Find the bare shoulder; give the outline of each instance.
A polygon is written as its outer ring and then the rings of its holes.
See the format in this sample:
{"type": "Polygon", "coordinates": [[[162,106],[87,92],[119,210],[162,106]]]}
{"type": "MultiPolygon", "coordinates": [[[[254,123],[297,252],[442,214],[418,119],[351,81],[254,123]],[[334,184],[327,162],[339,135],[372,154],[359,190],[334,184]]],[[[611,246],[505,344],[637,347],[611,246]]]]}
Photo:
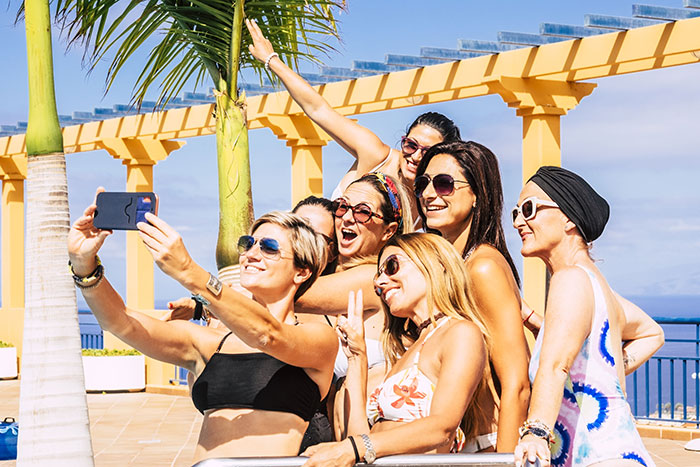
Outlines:
{"type": "Polygon", "coordinates": [[[462,319],[452,319],[440,337],[440,345],[444,348],[452,348],[456,346],[462,347],[466,345],[470,347],[475,346],[480,346],[480,343],[483,343],[483,334],[477,325],[470,320],[462,319]]]}
{"type": "Polygon", "coordinates": [[[511,274],[510,267],[508,263],[501,253],[494,247],[490,245],[483,244],[476,249],[466,263],[467,270],[472,278],[481,279],[488,279],[498,275],[511,274]]]}
{"type": "Polygon", "coordinates": [[[584,287],[587,291],[592,291],[590,284],[590,280],[586,271],[576,266],[568,266],[553,273],[550,280],[550,290],[556,287],[557,288],[567,289],[584,287]]]}
{"type": "Polygon", "coordinates": [[[561,310],[569,315],[575,310],[592,310],[594,302],[593,291],[590,280],[585,270],[575,266],[569,266],[553,273],[550,280],[549,290],[547,302],[547,313],[556,312],[556,310],[561,310]]]}

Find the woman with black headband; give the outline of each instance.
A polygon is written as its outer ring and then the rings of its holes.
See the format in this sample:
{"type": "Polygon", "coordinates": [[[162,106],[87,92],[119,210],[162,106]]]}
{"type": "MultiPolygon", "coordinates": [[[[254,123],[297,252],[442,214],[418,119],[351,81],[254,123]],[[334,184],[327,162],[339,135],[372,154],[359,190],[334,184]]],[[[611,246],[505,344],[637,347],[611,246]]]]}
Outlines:
{"type": "Polygon", "coordinates": [[[589,184],[578,175],[560,167],[541,167],[521,191],[517,207],[513,211],[513,224],[521,235],[523,256],[543,259],[551,276],[547,299],[545,319],[535,345],[530,365],[530,378],[533,382],[532,396],[527,419],[520,430],[520,441],[515,450],[516,462],[522,464],[526,458],[533,462],[537,456],[547,465],[563,466],[654,465],[639,436],[623,390],[625,371],[623,346],[625,315],[622,306],[591,258],[589,252],[590,244],[601,235],[609,217],[609,205],[589,184]]]}

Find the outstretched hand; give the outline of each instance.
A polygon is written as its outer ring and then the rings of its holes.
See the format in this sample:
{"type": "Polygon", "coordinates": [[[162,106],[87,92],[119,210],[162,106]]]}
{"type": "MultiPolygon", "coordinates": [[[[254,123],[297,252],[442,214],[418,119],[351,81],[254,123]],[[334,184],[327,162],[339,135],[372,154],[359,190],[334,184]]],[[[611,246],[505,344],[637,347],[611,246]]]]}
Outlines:
{"type": "Polygon", "coordinates": [[[104,187],[100,187],[96,190],[95,199],[91,205],[86,208],[82,216],[75,221],[70,230],[68,236],[68,247],[69,257],[75,273],[81,276],[86,275],[93,271],[97,265],[95,258],[105,240],[113,232],[110,230],[102,230],[95,227],[93,223],[94,215],[97,209],[96,200],[98,194],[105,191],[104,187]]]}
{"type": "Polygon", "coordinates": [[[550,455],[551,456],[549,445],[547,441],[541,438],[528,434],[527,434],[519,442],[514,451],[515,465],[519,467],[529,465],[535,465],[537,459],[542,467],[549,467],[551,463],[550,455]]]}
{"type": "Polygon", "coordinates": [[[355,456],[349,441],[345,440],[340,442],[321,443],[310,447],[300,456],[311,458],[301,467],[352,467],[355,463],[355,456]]]}
{"type": "Polygon", "coordinates": [[[362,289],[356,292],[350,291],[348,295],[348,317],[339,316],[337,324],[336,331],[340,338],[343,351],[348,358],[366,354],[366,346],[364,336],[364,329],[363,300],[362,289]]]}
{"type": "Polygon", "coordinates": [[[167,314],[161,318],[163,321],[180,320],[189,320],[193,318],[195,307],[195,301],[190,297],[183,297],[173,301],[169,301],[167,305],[169,310],[167,314]]]}
{"type": "Polygon", "coordinates": [[[176,280],[180,281],[186,277],[187,272],[194,263],[186,249],[181,237],[172,227],[155,215],[150,213],[146,213],[145,217],[148,222],[140,222],[136,225],[139,230],[139,235],[146,247],[153,257],[156,264],[164,273],[176,280]]]}
{"type": "Polygon", "coordinates": [[[245,22],[247,28],[250,33],[252,40],[252,44],[248,46],[250,53],[258,60],[262,62],[266,61],[274,51],[271,42],[267,39],[265,37],[257,24],[254,20],[246,19],[245,22]]]}

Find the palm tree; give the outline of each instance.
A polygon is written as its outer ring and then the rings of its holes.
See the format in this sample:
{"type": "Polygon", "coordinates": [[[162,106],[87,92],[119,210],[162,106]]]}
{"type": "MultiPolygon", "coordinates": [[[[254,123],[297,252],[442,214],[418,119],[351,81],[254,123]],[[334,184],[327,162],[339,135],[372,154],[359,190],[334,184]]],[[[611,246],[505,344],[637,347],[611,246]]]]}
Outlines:
{"type": "Polygon", "coordinates": [[[26,285],[19,419],[21,423],[18,450],[18,465],[63,465],[92,466],[93,462],[81,354],[75,290],[70,277],[66,272],[68,257],[66,247],[69,224],[66,171],[62,135],[58,120],[54,90],[50,14],[48,0],[25,0],[25,9],[29,88],[29,111],[26,144],[28,154],[26,252],[27,256],[26,285]]]}
{"type": "Polygon", "coordinates": [[[62,25],[70,43],[79,42],[84,44],[91,67],[110,53],[115,52],[107,76],[107,91],[132,57],[143,49],[149,51],[148,59],[134,86],[132,102],[140,107],[148,91],[156,82],[162,88],[155,107],[162,107],[189,83],[196,86],[205,82],[207,75],[213,84],[216,101],[216,125],[220,219],[216,258],[219,270],[238,263],[237,238],[247,231],[253,219],[248,139],[244,108],[245,96],[238,92],[238,77],[241,67],[250,67],[261,77],[274,78],[248,52],[249,35],[243,26],[244,17],[256,20],[281,57],[290,64],[297,65],[299,57],[315,61],[314,53],[326,53],[333,48],[326,43],[328,37],[338,37],[334,11],[345,6],[338,0],[123,0],[57,0],[57,18],[62,25]]]}

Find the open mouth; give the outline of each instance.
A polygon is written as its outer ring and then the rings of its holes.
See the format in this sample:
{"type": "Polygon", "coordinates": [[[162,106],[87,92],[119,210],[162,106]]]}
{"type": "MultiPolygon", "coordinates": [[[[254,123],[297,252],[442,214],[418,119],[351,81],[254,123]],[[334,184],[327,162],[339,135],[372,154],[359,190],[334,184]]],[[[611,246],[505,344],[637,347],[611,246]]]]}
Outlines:
{"type": "Polygon", "coordinates": [[[426,206],[424,209],[426,213],[435,212],[439,211],[444,210],[448,207],[444,206],[436,206],[432,205],[430,206],[426,206]]]}
{"type": "Polygon", "coordinates": [[[342,238],[343,242],[347,243],[352,241],[358,236],[357,233],[351,230],[347,229],[343,229],[341,230],[342,238]]]}

